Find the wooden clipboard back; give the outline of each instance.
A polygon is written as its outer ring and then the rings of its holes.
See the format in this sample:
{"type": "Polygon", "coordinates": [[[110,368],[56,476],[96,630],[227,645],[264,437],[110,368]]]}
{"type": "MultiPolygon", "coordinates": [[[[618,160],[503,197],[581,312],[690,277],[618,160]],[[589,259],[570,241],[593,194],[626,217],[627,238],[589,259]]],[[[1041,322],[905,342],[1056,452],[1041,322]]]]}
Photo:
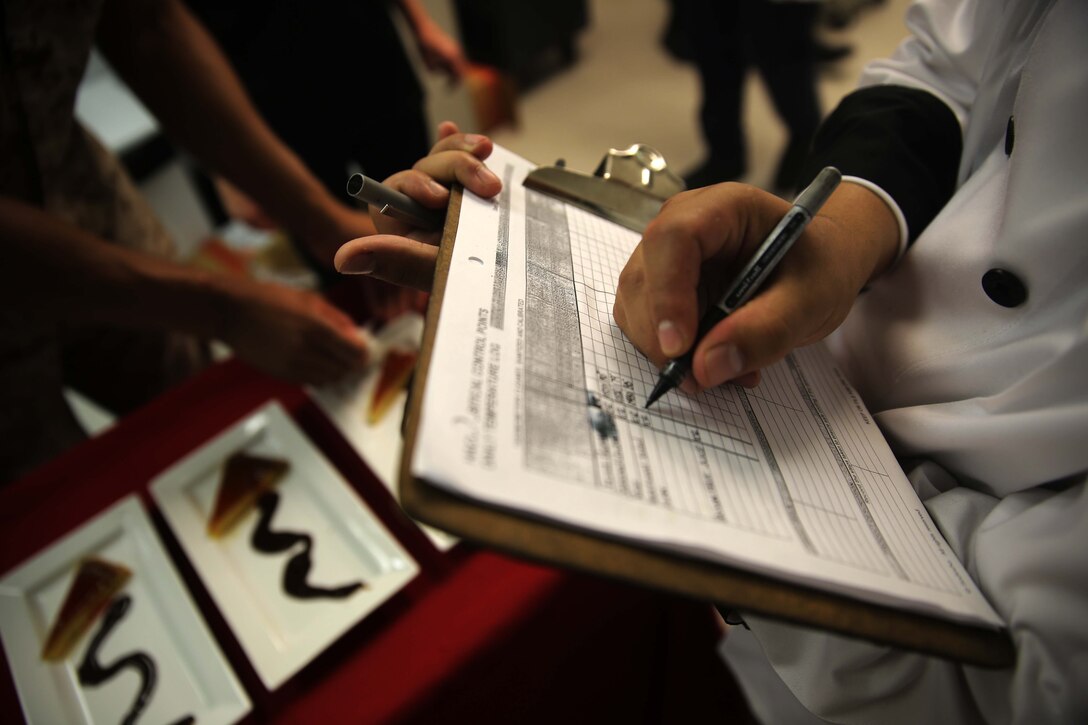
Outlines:
{"type": "Polygon", "coordinates": [[[439,253],[420,357],[406,415],[405,442],[399,480],[401,504],[413,518],[483,546],[538,562],[606,576],[735,609],[983,667],[1009,667],[1015,660],[1015,651],[1006,632],[990,630],[894,609],[784,582],[748,571],[641,546],[457,496],[412,475],[411,463],[417,442],[421,409],[454,247],[462,197],[461,188],[454,188],[439,253]]]}

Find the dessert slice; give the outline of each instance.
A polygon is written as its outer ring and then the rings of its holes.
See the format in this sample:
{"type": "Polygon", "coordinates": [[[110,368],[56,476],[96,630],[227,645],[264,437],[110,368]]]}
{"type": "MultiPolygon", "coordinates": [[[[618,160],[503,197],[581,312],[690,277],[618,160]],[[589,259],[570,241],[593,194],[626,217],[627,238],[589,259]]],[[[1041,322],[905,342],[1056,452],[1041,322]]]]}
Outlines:
{"type": "Polygon", "coordinates": [[[213,508],[207,527],[207,533],[214,538],[222,537],[238,522],[251,505],[264,493],[269,490],[285,475],[289,468],[289,463],[283,460],[252,455],[244,453],[235,453],[225,463],[213,508]]]}
{"type": "Polygon", "coordinates": [[[414,369],[418,355],[416,351],[393,348],[388,351],[383,361],[381,373],[373,392],[368,409],[367,421],[370,426],[379,422],[385,415],[396,399],[400,391],[404,388],[414,369]]]}
{"type": "Polygon", "coordinates": [[[42,659],[54,662],[63,660],[106,606],[128,581],[132,573],[128,568],[96,557],[87,557],[80,562],[76,575],[54,620],[41,653],[42,659]]]}

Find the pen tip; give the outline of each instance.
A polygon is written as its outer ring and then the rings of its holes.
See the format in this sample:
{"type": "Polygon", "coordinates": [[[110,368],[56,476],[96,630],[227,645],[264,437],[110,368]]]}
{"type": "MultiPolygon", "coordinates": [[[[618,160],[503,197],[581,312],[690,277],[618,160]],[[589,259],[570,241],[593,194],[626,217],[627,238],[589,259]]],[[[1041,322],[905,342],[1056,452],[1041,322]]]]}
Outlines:
{"type": "Polygon", "coordinates": [[[644,408],[648,408],[673,387],[670,381],[666,377],[660,378],[651,392],[645,404],[644,408]]]}

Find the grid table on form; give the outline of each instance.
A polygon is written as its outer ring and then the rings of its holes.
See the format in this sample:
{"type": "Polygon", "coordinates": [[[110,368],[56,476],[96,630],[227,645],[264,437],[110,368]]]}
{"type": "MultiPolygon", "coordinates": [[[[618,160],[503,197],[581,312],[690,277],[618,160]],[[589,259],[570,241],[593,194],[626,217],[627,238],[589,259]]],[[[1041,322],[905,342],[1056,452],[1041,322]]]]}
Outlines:
{"type": "Polygon", "coordinates": [[[631,345],[612,319],[618,275],[631,253],[631,233],[598,217],[531,191],[526,192],[527,297],[542,334],[529,338],[529,360],[549,360],[531,379],[534,395],[525,397],[526,415],[532,422],[526,441],[527,461],[574,484],[594,487],[686,515],[777,538],[797,538],[813,555],[857,568],[890,574],[953,592],[959,584],[930,552],[900,549],[884,535],[882,526],[891,523],[872,511],[850,485],[837,488],[811,483],[830,475],[850,481],[860,474],[866,490],[883,496],[881,481],[886,475],[858,439],[850,456],[806,454],[781,465],[768,439],[799,445],[801,435],[827,435],[812,428],[810,411],[805,410],[796,366],[770,369],[758,389],[751,392],[735,386],[716,387],[693,398],[675,391],[649,410],[642,407],[659,371],[631,345]],[[550,418],[549,432],[542,434],[541,418],[550,418]],[[576,340],[569,323],[576,315],[578,322],[576,340]],[[853,453],[870,463],[851,463],[853,453]]]}

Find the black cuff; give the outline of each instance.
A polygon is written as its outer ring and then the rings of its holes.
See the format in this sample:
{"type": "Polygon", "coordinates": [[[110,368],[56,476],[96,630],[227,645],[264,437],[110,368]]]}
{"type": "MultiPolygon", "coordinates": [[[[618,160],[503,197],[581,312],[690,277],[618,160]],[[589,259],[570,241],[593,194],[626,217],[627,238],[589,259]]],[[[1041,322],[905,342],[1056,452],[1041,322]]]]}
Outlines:
{"type": "Polygon", "coordinates": [[[911,243],[954,194],[962,150],[962,138],[960,126],[952,111],[940,100],[928,92],[901,86],[886,85],[860,89],[847,96],[824,122],[814,138],[813,149],[801,171],[802,184],[808,184],[824,166],[835,166],[845,175],[857,176],[878,185],[896,201],[907,222],[911,243]]]}

